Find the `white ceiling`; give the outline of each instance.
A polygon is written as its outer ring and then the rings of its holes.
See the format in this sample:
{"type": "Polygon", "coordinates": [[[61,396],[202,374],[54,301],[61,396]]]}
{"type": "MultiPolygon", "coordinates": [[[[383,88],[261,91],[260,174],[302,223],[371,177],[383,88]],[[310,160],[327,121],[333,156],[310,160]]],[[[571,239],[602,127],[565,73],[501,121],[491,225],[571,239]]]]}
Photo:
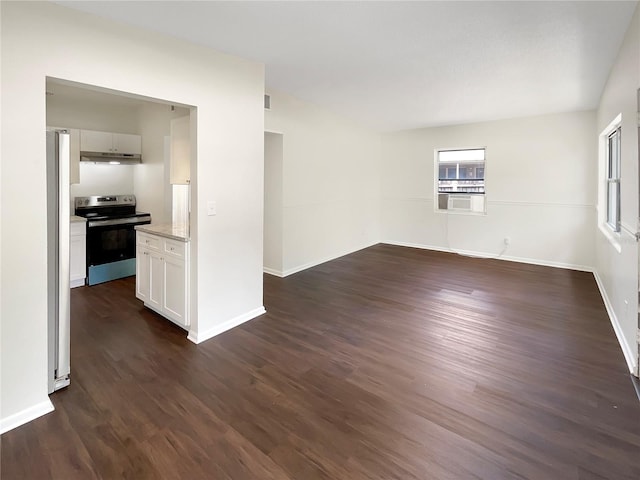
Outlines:
{"type": "Polygon", "coordinates": [[[595,108],[636,6],[636,1],[526,2],[445,1],[435,2],[364,1],[356,2],[278,2],[88,1],[82,2],[58,1],[63,5],[128,24],[171,35],[224,52],[266,63],[266,87],[325,107],[377,130],[385,131],[490,120],[595,108]]]}

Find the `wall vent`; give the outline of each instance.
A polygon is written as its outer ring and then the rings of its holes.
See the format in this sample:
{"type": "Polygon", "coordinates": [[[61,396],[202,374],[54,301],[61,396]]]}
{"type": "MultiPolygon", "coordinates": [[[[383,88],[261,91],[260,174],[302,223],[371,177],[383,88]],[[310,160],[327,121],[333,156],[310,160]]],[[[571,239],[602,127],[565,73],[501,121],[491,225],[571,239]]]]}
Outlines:
{"type": "Polygon", "coordinates": [[[266,94],[264,96],[264,107],[266,110],[270,110],[271,108],[271,104],[270,95],[266,94]]]}

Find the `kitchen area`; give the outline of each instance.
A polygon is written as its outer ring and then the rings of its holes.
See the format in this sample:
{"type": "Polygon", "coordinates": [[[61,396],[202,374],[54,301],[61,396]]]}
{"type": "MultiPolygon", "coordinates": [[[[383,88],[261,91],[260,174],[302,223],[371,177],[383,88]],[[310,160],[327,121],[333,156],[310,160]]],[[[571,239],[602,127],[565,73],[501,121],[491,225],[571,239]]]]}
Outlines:
{"type": "Polygon", "coordinates": [[[147,307],[185,330],[189,330],[190,174],[192,128],[195,124],[195,109],[52,80],[48,80],[46,87],[46,124],[52,154],[48,150],[49,256],[59,259],[54,265],[50,260],[50,283],[56,285],[49,302],[50,320],[50,392],[68,385],[70,307],[68,300],[70,288],[87,288],[121,278],[136,275],[134,295],[147,307]]]}

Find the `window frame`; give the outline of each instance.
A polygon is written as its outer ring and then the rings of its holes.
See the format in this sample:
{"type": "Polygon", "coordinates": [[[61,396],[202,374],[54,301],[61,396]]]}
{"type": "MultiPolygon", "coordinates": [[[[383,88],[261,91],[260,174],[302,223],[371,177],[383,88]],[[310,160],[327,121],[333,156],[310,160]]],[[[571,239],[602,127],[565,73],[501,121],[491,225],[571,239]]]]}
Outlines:
{"type": "Polygon", "coordinates": [[[434,150],[434,209],[436,213],[472,215],[487,215],[487,146],[467,146],[457,148],[456,147],[436,148],[434,150]],[[467,151],[470,150],[484,150],[484,160],[482,160],[482,166],[473,167],[475,177],[476,168],[483,168],[483,179],[482,192],[440,192],[440,153],[454,151],[467,151]],[[443,194],[458,196],[481,196],[483,200],[482,210],[476,210],[462,211],[439,208],[439,195],[443,194]]]}
{"type": "MultiPolygon", "coordinates": [[[[598,198],[597,205],[597,220],[598,228],[601,233],[618,253],[622,252],[621,236],[622,230],[625,229],[621,214],[621,190],[617,194],[617,201],[620,207],[617,213],[619,224],[619,228],[616,232],[616,228],[608,223],[609,207],[608,187],[609,183],[609,136],[619,129],[620,141],[622,138],[622,115],[620,112],[601,132],[598,138],[598,168],[597,191],[598,198]]],[[[620,148],[618,171],[619,182],[621,183],[622,173],[622,148],[620,148]]]]}
{"type": "Polygon", "coordinates": [[[621,125],[617,125],[607,136],[606,141],[606,173],[605,204],[605,223],[614,233],[619,233],[621,229],[620,209],[621,205],[620,190],[621,168],[621,125]],[[612,196],[611,198],[612,186],[615,198],[614,200],[616,204],[611,209],[612,196]]]}

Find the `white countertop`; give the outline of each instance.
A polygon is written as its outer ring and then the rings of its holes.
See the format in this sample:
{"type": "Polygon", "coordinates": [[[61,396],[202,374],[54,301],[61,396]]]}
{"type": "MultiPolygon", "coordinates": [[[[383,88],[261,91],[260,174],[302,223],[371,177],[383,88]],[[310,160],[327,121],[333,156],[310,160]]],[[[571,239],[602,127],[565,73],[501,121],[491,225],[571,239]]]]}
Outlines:
{"type": "Polygon", "coordinates": [[[73,223],[86,222],[86,218],[78,216],[72,215],[70,217],[70,223],[73,223]]]}
{"type": "Polygon", "coordinates": [[[162,224],[155,224],[139,225],[135,226],[136,230],[147,233],[157,235],[176,240],[187,242],[189,241],[188,230],[186,225],[182,224],[160,223],[162,224]]]}

